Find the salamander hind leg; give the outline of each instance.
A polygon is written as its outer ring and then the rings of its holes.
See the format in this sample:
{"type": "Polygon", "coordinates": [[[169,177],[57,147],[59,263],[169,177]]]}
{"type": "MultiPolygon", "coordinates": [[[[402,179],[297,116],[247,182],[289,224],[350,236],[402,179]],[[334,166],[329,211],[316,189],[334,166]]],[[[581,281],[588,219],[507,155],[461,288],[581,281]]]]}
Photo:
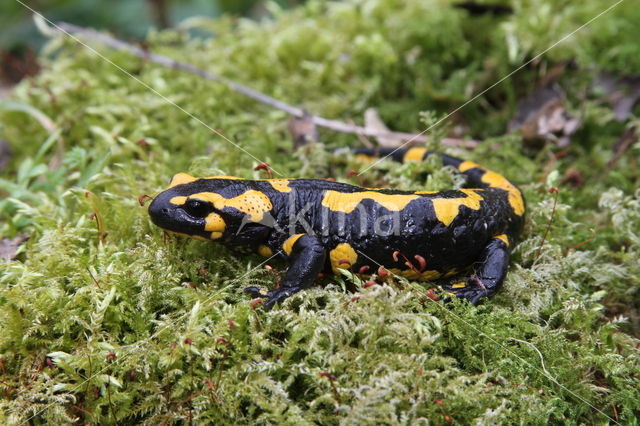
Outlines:
{"type": "Polygon", "coordinates": [[[509,262],[508,239],[505,235],[500,235],[492,238],[482,252],[478,261],[479,266],[475,270],[474,274],[465,281],[454,282],[443,286],[446,293],[465,299],[475,305],[479,303],[482,298],[493,296],[498,290],[502,284],[505,278],[509,262]]]}

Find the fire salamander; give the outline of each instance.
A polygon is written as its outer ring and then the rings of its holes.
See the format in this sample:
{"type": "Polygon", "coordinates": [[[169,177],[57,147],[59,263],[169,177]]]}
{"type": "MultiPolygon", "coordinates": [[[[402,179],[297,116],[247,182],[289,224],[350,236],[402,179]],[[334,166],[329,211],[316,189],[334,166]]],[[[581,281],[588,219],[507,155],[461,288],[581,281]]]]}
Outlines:
{"type": "Polygon", "coordinates": [[[175,175],[168,189],[160,193],[148,207],[152,222],[165,230],[202,240],[218,241],[243,253],[256,252],[266,257],[277,256],[286,259],[290,265],[279,287],[267,292],[254,287],[244,289],[250,294],[268,299],[265,304],[267,308],[312,285],[321,271],[347,268],[356,273],[371,274],[382,269],[415,280],[432,280],[466,273],[467,279],[451,281],[443,286],[446,292],[477,304],[481,298],[493,295],[501,286],[506,274],[510,252],[523,226],[525,206],[521,191],[504,177],[473,162],[431,152],[424,148],[411,148],[406,150],[356,149],[355,154],[369,159],[388,154],[396,161],[421,161],[430,155],[440,155],[444,164],[453,167],[467,178],[467,187],[456,190],[411,192],[388,189],[374,189],[323,180],[303,179],[282,179],[248,180],[229,176],[195,177],[182,173],[175,175]]]}

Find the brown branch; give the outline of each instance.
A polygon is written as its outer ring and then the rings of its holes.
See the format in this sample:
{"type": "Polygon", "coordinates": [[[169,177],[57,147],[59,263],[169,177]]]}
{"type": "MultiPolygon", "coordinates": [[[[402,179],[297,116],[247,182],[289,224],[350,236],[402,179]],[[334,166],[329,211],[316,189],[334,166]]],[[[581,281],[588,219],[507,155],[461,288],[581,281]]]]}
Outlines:
{"type": "MultiPolygon", "coordinates": [[[[150,52],[142,48],[112,37],[89,28],[80,27],[72,24],[62,22],[57,24],[63,32],[84,37],[90,40],[98,42],[117,50],[124,51],[143,59],[171,69],[189,72],[211,81],[215,81],[223,84],[233,91],[240,93],[259,102],[285,112],[295,117],[301,118],[308,114],[315,125],[343,133],[356,134],[374,138],[380,138],[390,137],[418,143],[426,142],[429,138],[424,134],[417,134],[391,131],[383,132],[360,126],[309,114],[303,109],[274,98],[228,79],[220,75],[204,70],[193,65],[175,60],[166,56],[150,52]]],[[[440,142],[444,145],[472,148],[477,145],[477,141],[451,138],[445,138],[440,142]]]]}

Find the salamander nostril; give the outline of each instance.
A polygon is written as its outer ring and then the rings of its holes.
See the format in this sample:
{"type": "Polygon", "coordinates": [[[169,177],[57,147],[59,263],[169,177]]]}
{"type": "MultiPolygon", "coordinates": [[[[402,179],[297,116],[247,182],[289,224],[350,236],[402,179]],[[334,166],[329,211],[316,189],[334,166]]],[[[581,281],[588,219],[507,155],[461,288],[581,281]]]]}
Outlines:
{"type": "Polygon", "coordinates": [[[157,221],[161,221],[165,220],[170,217],[171,213],[171,207],[166,205],[166,203],[156,198],[149,206],[148,210],[152,220],[157,221]]]}

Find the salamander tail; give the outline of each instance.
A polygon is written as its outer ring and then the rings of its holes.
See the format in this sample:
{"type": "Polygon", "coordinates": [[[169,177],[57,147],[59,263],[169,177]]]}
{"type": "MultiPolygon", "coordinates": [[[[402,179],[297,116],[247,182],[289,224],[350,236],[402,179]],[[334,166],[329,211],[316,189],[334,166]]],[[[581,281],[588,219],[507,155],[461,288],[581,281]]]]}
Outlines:
{"type": "Polygon", "coordinates": [[[509,202],[514,212],[518,216],[523,216],[525,209],[524,200],[521,191],[512,183],[499,173],[487,169],[476,163],[459,159],[448,155],[435,152],[423,147],[415,147],[406,149],[390,148],[358,148],[353,150],[354,154],[358,157],[367,161],[374,161],[379,158],[388,157],[395,161],[402,162],[416,162],[425,160],[429,155],[438,155],[442,160],[444,165],[452,166],[460,173],[467,177],[467,181],[466,188],[498,188],[507,191],[509,202]]]}

